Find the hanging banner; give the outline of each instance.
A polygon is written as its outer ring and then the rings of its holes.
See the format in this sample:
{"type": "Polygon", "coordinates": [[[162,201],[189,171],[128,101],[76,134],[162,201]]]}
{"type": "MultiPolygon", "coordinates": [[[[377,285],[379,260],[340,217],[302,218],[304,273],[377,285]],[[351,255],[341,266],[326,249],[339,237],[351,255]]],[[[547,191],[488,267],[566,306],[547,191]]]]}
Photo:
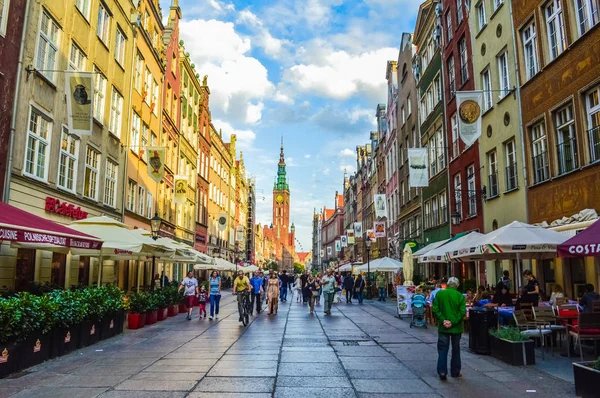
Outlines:
{"type": "Polygon", "coordinates": [[[367,239],[368,239],[372,242],[374,242],[376,241],[375,232],[373,229],[369,229],[366,231],[367,239]]]}
{"type": "Polygon", "coordinates": [[[174,202],[177,204],[184,204],[187,198],[188,184],[188,180],[187,176],[176,175],[174,178],[174,185],[175,189],[174,202]]]}
{"type": "Polygon", "coordinates": [[[479,91],[475,92],[476,91],[456,91],[456,99],[458,111],[458,123],[459,135],[461,139],[465,144],[468,147],[475,143],[481,134],[481,107],[483,95],[483,92],[479,91]]]}
{"type": "Polygon", "coordinates": [[[363,232],[362,223],[360,222],[355,222],[354,225],[355,238],[362,238],[363,236],[363,232]]]}
{"type": "Polygon", "coordinates": [[[341,241],[339,240],[335,240],[335,248],[336,252],[342,251],[341,250],[341,241]]]}
{"type": "Polygon", "coordinates": [[[160,183],[164,177],[165,172],[164,169],[164,163],[166,155],[166,149],[163,147],[148,147],[146,148],[148,155],[148,173],[152,180],[158,183],[160,183]]]}
{"type": "Polygon", "coordinates": [[[374,200],[376,217],[378,218],[387,216],[387,211],[385,194],[378,194],[374,195],[374,200]]]}
{"type": "Polygon", "coordinates": [[[386,235],[385,226],[385,222],[376,222],[378,221],[374,222],[374,234],[375,238],[384,238],[386,235]]]}
{"type": "Polygon", "coordinates": [[[341,247],[348,247],[348,237],[346,235],[342,235],[340,238],[341,243],[341,247]]]}
{"type": "Polygon", "coordinates": [[[329,246],[327,248],[327,255],[330,256],[332,255],[332,248],[333,247],[329,246]]]}
{"type": "Polygon", "coordinates": [[[320,257],[324,257],[324,250],[320,250],[320,257]]]}
{"type": "Polygon", "coordinates": [[[236,226],[235,239],[237,242],[241,242],[244,241],[244,227],[242,226],[238,226],[237,228],[236,226]]]}
{"type": "Polygon", "coordinates": [[[65,89],[67,101],[68,125],[70,132],[77,135],[92,135],[93,122],[92,117],[93,113],[92,100],[94,95],[93,90],[93,75],[90,73],[74,71],[65,71],[65,89]]]}
{"type": "Polygon", "coordinates": [[[348,229],[347,232],[348,244],[351,245],[355,243],[355,231],[352,229],[348,229]]]}
{"type": "Polygon", "coordinates": [[[224,231],[226,229],[227,223],[227,215],[225,214],[220,214],[218,217],[217,222],[218,220],[218,227],[220,231],[224,231]]]}
{"type": "Polygon", "coordinates": [[[409,166],[409,187],[428,187],[428,157],[427,148],[409,148],[407,151],[409,166]]]}

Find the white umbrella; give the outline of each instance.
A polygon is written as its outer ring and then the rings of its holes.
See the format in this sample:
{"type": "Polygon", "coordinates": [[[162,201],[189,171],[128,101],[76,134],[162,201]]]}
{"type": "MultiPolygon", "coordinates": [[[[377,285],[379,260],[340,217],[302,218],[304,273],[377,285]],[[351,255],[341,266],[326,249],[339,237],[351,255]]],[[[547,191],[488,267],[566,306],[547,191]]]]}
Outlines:
{"type": "Polygon", "coordinates": [[[430,251],[435,249],[449,242],[450,240],[451,239],[447,239],[443,240],[431,243],[424,247],[413,253],[413,258],[417,258],[417,259],[420,263],[420,257],[424,255],[430,251]]]}
{"type": "Polygon", "coordinates": [[[259,269],[257,266],[253,265],[249,265],[244,267],[238,267],[245,273],[250,273],[258,270],[259,269]]]}
{"type": "Polygon", "coordinates": [[[358,273],[362,271],[379,272],[392,272],[402,268],[403,264],[399,261],[388,257],[382,257],[384,258],[379,258],[372,261],[368,264],[364,264],[358,267],[354,267],[354,272],[358,271],[358,273]]]}
{"type": "Polygon", "coordinates": [[[403,255],[403,272],[405,281],[403,286],[414,286],[412,279],[413,279],[413,259],[412,250],[409,244],[406,244],[404,248],[403,255]]]}
{"type": "Polygon", "coordinates": [[[445,244],[435,249],[431,250],[425,254],[421,256],[419,261],[423,263],[445,263],[451,260],[447,257],[447,253],[458,249],[464,246],[468,246],[470,242],[474,242],[483,235],[477,232],[471,232],[445,244]]]}

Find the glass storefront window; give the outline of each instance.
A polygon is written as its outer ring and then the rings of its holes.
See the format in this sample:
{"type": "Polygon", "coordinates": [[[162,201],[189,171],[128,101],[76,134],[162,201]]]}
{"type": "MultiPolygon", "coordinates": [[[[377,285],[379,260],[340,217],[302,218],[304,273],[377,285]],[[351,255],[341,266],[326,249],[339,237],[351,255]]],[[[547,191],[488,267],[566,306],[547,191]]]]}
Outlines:
{"type": "Polygon", "coordinates": [[[52,256],[51,279],[50,281],[51,285],[62,288],[66,287],[65,286],[66,260],[66,254],[58,253],[54,252],[52,256]]]}
{"type": "Polygon", "coordinates": [[[25,291],[29,289],[30,285],[34,280],[35,272],[35,255],[36,251],[31,249],[18,249],[17,254],[15,283],[14,290],[18,292],[21,291],[25,291]]]}
{"type": "Polygon", "coordinates": [[[81,256],[79,261],[78,276],[78,285],[83,286],[88,286],[90,283],[90,257],[85,257],[81,256]]]}

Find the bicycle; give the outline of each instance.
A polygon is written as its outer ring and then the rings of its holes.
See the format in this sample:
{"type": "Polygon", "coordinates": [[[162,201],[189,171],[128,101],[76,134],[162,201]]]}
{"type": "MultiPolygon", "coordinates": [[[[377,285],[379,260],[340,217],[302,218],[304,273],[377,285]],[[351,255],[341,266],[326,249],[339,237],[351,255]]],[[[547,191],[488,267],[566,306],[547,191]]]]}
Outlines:
{"type": "Polygon", "coordinates": [[[249,291],[243,291],[235,294],[242,297],[238,301],[238,309],[242,322],[245,327],[249,324],[249,317],[252,310],[252,305],[249,298],[249,291]]]}

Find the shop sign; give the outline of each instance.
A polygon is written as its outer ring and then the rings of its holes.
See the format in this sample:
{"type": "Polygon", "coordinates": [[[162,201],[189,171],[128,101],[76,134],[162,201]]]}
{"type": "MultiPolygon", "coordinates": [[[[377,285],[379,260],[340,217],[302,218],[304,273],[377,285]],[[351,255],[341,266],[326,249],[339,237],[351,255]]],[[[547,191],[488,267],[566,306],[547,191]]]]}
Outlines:
{"type": "Polygon", "coordinates": [[[197,234],[195,236],[195,240],[198,242],[205,243],[206,241],[206,237],[205,235],[197,234]]]}
{"type": "Polygon", "coordinates": [[[79,207],[75,208],[75,205],[66,202],[62,202],[58,199],[50,197],[46,197],[45,210],[48,212],[59,214],[68,217],[72,218],[76,220],[87,219],[88,213],[84,211],[79,207]]]}

